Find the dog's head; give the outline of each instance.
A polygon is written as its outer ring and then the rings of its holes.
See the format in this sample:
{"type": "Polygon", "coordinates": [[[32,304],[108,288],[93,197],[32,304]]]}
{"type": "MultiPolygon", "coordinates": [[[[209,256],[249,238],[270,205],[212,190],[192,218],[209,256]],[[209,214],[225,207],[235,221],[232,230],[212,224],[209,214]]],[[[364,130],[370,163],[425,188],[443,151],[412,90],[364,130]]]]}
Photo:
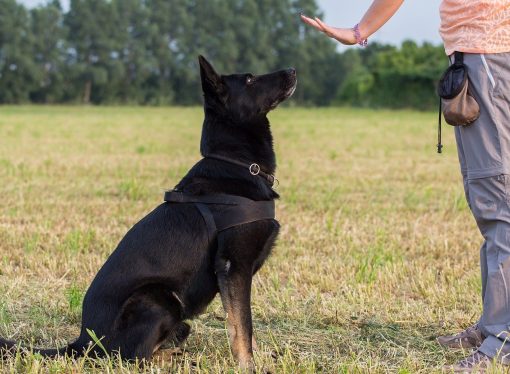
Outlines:
{"type": "Polygon", "coordinates": [[[247,124],[259,122],[261,118],[265,118],[268,112],[274,109],[282,102],[291,96],[295,91],[297,82],[296,71],[292,68],[263,75],[243,74],[219,75],[208,61],[204,57],[199,56],[201,78],[206,110],[213,111],[216,115],[240,124],[247,124]]]}

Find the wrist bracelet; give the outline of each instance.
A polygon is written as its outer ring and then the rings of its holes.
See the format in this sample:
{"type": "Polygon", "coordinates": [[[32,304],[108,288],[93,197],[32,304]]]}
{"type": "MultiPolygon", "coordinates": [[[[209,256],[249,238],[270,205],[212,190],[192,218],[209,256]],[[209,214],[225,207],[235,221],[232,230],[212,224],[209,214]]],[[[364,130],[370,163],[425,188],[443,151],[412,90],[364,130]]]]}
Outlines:
{"type": "Polygon", "coordinates": [[[361,46],[363,47],[367,47],[368,43],[368,39],[363,39],[361,38],[361,34],[359,28],[359,24],[358,22],[352,29],[355,35],[356,43],[361,46]]]}

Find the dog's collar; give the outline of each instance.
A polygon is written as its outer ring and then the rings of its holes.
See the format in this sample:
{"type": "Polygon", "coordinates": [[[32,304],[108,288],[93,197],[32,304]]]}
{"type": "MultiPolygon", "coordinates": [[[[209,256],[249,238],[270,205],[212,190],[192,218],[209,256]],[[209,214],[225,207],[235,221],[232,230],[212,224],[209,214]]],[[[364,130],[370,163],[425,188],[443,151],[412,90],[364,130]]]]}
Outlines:
{"type": "Polygon", "coordinates": [[[254,163],[248,164],[225,156],[214,154],[209,154],[204,156],[205,159],[213,159],[230,163],[244,168],[248,170],[252,176],[258,176],[266,180],[272,188],[276,182],[278,182],[274,175],[264,172],[258,163],[254,163]]]}

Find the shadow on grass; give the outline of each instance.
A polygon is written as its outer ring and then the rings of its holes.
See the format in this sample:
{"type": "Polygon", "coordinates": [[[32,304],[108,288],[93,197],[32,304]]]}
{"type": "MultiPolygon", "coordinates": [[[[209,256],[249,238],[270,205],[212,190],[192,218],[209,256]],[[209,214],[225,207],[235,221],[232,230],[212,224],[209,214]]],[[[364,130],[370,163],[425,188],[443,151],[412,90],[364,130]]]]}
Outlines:
{"type": "Polygon", "coordinates": [[[269,323],[256,323],[255,331],[260,340],[272,343],[274,349],[281,355],[291,355],[297,360],[301,357],[313,354],[319,368],[326,369],[347,367],[347,372],[389,372],[409,373],[422,372],[440,372],[443,365],[453,363],[470,354],[469,350],[450,350],[442,348],[436,341],[436,337],[452,331],[445,331],[440,324],[433,324],[421,325],[413,323],[384,322],[373,319],[366,319],[358,321],[354,320],[343,323],[327,325],[307,324],[303,321],[295,320],[288,320],[284,323],[280,320],[269,323]],[[292,335],[292,339],[287,338],[292,335]]]}
{"type": "Polygon", "coordinates": [[[375,320],[365,320],[357,323],[358,332],[354,338],[359,342],[360,352],[366,353],[366,350],[380,354],[381,359],[386,361],[391,366],[395,366],[412,370],[439,369],[445,364],[455,362],[464,357],[472,353],[470,350],[456,350],[446,349],[442,347],[437,343],[436,338],[441,335],[452,333],[452,331],[445,331],[443,327],[439,324],[434,324],[420,325],[412,323],[382,322],[375,320]]]}

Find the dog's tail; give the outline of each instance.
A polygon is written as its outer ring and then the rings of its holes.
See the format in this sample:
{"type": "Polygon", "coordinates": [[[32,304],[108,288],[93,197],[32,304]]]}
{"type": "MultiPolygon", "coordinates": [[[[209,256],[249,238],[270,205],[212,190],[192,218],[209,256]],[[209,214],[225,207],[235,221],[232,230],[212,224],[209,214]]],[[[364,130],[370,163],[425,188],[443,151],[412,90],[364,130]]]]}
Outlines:
{"type": "Polygon", "coordinates": [[[21,348],[22,351],[30,352],[41,355],[41,356],[51,358],[64,355],[76,357],[79,356],[82,350],[78,350],[74,348],[74,344],[70,344],[65,347],[52,349],[32,348],[25,347],[20,345],[16,342],[7,340],[0,337],[0,358],[5,358],[5,357],[14,355],[21,348]]]}

